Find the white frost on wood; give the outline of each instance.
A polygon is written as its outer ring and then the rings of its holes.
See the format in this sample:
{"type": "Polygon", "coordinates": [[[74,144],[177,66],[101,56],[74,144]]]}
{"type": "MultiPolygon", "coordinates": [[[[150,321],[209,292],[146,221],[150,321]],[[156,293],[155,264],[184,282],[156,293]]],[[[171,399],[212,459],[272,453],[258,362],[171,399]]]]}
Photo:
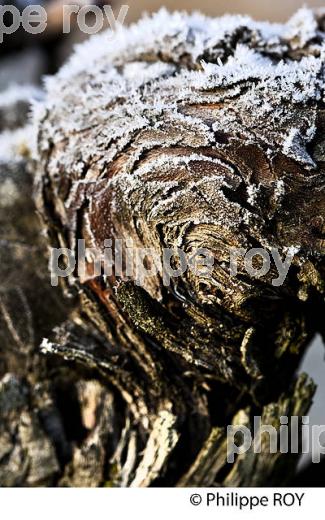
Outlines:
{"type": "MultiPolygon", "coordinates": [[[[238,174],[236,169],[237,159],[227,160],[229,147],[239,141],[260,151],[265,156],[265,181],[273,190],[273,202],[281,204],[285,188],[280,180],[272,179],[272,160],[283,155],[310,171],[316,167],[310,144],[317,133],[317,107],[324,96],[325,74],[324,60],[325,54],[324,35],[320,36],[315,16],[311,11],[302,10],[286,24],[272,24],[254,21],[248,17],[230,16],[212,19],[199,14],[171,13],[163,10],[151,17],[147,17],[129,28],[119,28],[113,41],[110,32],[100,34],[78,47],[74,55],[55,77],[46,80],[47,99],[34,108],[36,125],[42,129],[39,135],[39,153],[48,157],[47,167],[53,176],[60,176],[63,170],[71,180],[71,190],[64,203],[67,210],[78,206],[82,197],[88,199],[90,211],[95,211],[105,193],[110,191],[110,212],[116,211],[116,192],[121,189],[130,206],[141,213],[147,200],[146,218],[153,221],[164,217],[168,212],[176,219],[178,205],[183,201],[194,209],[183,217],[182,225],[196,220],[195,208],[204,201],[205,211],[204,222],[211,221],[210,208],[218,204],[218,224],[236,228],[241,223],[253,225],[257,218],[253,208],[243,209],[234,196],[230,205],[224,190],[236,190],[238,174]],[[190,173],[191,180],[184,175],[186,168],[190,173]],[[155,202],[149,207],[148,200],[155,202]]],[[[254,207],[259,193],[259,188],[251,178],[246,200],[254,207]]]]}
{"type": "Polygon", "coordinates": [[[283,153],[289,157],[291,157],[306,165],[307,166],[316,167],[315,163],[306,150],[306,144],[309,140],[308,138],[304,138],[298,128],[291,128],[288,135],[285,139],[283,143],[283,153]]]}
{"type": "Polygon", "coordinates": [[[284,35],[286,39],[290,41],[293,49],[298,49],[303,47],[307,44],[314,38],[317,33],[317,24],[313,12],[309,9],[305,7],[299,9],[288,22],[286,28],[284,35]]]}
{"type": "MultiPolygon", "coordinates": [[[[112,160],[139,130],[159,126],[161,117],[173,119],[189,118],[184,124],[192,125],[193,132],[204,133],[207,142],[211,142],[211,131],[182,113],[181,106],[193,103],[215,103],[234,98],[233,110],[222,109],[213,126],[213,130],[236,131],[238,116],[244,114],[247,137],[254,142],[254,133],[249,134],[249,128],[262,127],[260,139],[310,168],[316,166],[305,150],[313,135],[314,120],[301,120],[301,128],[297,125],[297,136],[280,134],[278,122],[282,120],[288,127],[286,103],[302,106],[316,102],[324,96],[324,44],[313,44],[315,51],[304,57],[303,47],[318,36],[314,13],[307,9],[300,10],[287,24],[272,24],[254,21],[246,16],[228,16],[212,19],[200,14],[170,13],[163,9],[151,17],[147,17],[128,28],[119,28],[113,40],[110,30],[95,36],[77,48],[74,55],[55,77],[46,79],[48,94],[46,103],[34,106],[35,122],[43,120],[46,112],[69,111],[70,117],[65,119],[64,129],[55,119],[55,125],[47,121],[43,126],[46,136],[40,143],[40,150],[47,147],[49,142],[59,143],[70,133],[70,145],[65,150],[63,167],[76,169],[74,158],[77,146],[83,163],[87,163],[95,154],[100,165],[112,160]],[[81,148],[77,134],[95,128],[101,126],[101,132],[95,136],[96,149],[81,148]],[[227,43],[242,30],[244,35],[232,52],[227,52],[227,43]],[[294,30],[297,36],[294,40],[294,50],[289,37],[294,30]],[[293,50],[302,54],[292,60],[289,54],[293,50]],[[287,54],[286,60],[276,58],[287,54]],[[305,136],[298,140],[298,133],[305,136]]],[[[55,159],[59,168],[64,158],[57,155],[55,159]]]]}

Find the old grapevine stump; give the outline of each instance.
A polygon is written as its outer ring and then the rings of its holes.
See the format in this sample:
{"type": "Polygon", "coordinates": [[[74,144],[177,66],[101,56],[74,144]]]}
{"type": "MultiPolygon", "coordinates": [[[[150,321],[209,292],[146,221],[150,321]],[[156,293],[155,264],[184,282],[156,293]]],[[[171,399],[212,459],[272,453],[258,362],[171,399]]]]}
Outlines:
{"type": "MultiPolygon", "coordinates": [[[[141,288],[133,277],[99,276],[93,279],[80,279],[77,269],[69,279],[80,295],[80,316],[58,329],[55,340],[43,342],[43,350],[92,368],[112,390],[116,404],[115,432],[120,438],[117,449],[103,470],[102,483],[133,486],[167,485],[255,485],[287,483],[297,462],[295,456],[270,455],[263,440],[261,455],[250,452],[238,456],[233,465],[226,465],[226,424],[251,424],[254,414],[278,428],[280,415],[304,415],[311,404],[313,386],[305,377],[295,378],[296,367],[312,336],[323,327],[324,297],[325,194],[324,16],[302,9],[284,26],[253,22],[249,17],[208,18],[198,15],[160,13],[131,27],[119,30],[113,42],[105,32],[81,46],[57,76],[47,81],[47,98],[36,110],[38,125],[39,172],[37,186],[37,200],[52,246],[76,249],[78,239],[85,239],[86,246],[104,250],[105,240],[132,239],[134,246],[152,248],[159,257],[165,247],[180,247],[188,254],[203,246],[213,253],[214,263],[212,278],[187,271],[166,287],[162,284],[162,272],[145,279],[141,288]],[[283,260],[290,250],[295,254],[284,284],[274,287],[275,265],[262,279],[249,275],[240,259],[236,278],[230,275],[229,254],[231,247],[277,249],[283,260]]],[[[92,273],[92,258],[88,256],[87,271],[92,273]]]]}

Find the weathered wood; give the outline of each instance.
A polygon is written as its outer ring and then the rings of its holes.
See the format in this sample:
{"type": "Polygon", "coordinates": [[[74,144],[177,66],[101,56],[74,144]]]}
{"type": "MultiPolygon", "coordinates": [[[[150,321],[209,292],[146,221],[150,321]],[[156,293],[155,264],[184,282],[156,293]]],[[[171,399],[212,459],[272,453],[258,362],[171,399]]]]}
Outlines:
{"type": "MultiPolygon", "coordinates": [[[[100,276],[91,280],[79,279],[77,269],[65,287],[80,300],[78,311],[42,343],[42,350],[64,367],[68,360],[72,361],[76,382],[84,370],[109,388],[104,399],[96,389],[94,401],[111,404],[110,418],[103,418],[95,431],[62,467],[58,482],[64,485],[150,486],[154,485],[256,485],[289,483],[298,457],[269,454],[264,442],[260,456],[251,451],[239,456],[233,465],[226,465],[226,425],[243,421],[250,427],[253,414],[262,416],[264,422],[279,428],[279,415],[306,414],[315,388],[305,376],[296,380],[295,371],[313,335],[323,327],[324,299],[325,182],[324,177],[324,19],[304,9],[285,25],[275,26],[254,22],[246,17],[207,18],[195,15],[161,13],[130,28],[121,29],[111,44],[104,33],[80,47],[65,68],[47,82],[46,99],[34,109],[38,128],[37,204],[52,247],[68,247],[75,251],[78,238],[103,252],[106,239],[131,239],[136,247],[153,248],[160,259],[164,248],[179,246],[188,254],[203,246],[213,253],[214,267],[211,278],[187,271],[164,287],[162,270],[138,286],[136,276],[100,276]],[[241,260],[237,276],[230,276],[229,256],[231,247],[277,249],[283,260],[289,250],[296,254],[283,286],[274,286],[271,281],[278,276],[274,267],[262,280],[248,274],[241,260]],[[94,456],[101,466],[86,467],[93,437],[98,440],[94,456]],[[103,448],[102,438],[110,438],[109,447],[103,448]]],[[[94,264],[88,258],[87,272],[91,272],[94,264]]]]}
{"type": "Polygon", "coordinates": [[[27,120],[32,94],[39,95],[35,90],[16,87],[0,96],[0,114],[8,114],[1,120],[0,147],[0,392],[0,486],[30,486],[53,485],[99,485],[103,482],[108,459],[118,443],[120,426],[115,421],[112,393],[99,382],[93,382],[91,371],[79,370],[72,364],[63,364],[41,354],[39,346],[44,337],[48,337],[54,327],[66,320],[73,311],[76,302],[64,298],[59,289],[50,286],[46,257],[46,243],[43,237],[32,196],[33,188],[33,168],[30,156],[30,146],[33,139],[33,132],[27,120]]]}

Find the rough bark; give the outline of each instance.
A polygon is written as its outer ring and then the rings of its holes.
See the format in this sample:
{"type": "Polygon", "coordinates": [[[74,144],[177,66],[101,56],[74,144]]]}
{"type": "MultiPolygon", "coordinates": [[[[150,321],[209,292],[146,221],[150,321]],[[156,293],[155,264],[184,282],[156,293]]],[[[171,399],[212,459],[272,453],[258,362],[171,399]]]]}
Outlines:
{"type": "MultiPolygon", "coordinates": [[[[154,485],[274,485],[290,482],[298,457],[269,453],[263,441],[260,456],[250,451],[238,457],[233,466],[226,463],[226,424],[251,424],[254,414],[279,428],[279,415],[306,415],[315,389],[308,377],[295,378],[295,370],[312,336],[323,328],[325,211],[324,150],[324,18],[304,9],[285,25],[277,26],[254,22],[245,16],[216,19],[163,12],[128,29],[121,29],[113,43],[108,43],[106,32],[83,45],[58,75],[47,81],[46,99],[34,110],[38,126],[38,157],[37,204],[52,247],[76,248],[78,238],[104,252],[104,240],[131,239],[136,247],[151,247],[160,258],[165,247],[181,246],[188,254],[203,246],[214,254],[213,279],[187,271],[165,288],[160,271],[139,286],[134,276],[103,276],[83,280],[76,269],[65,288],[79,301],[77,311],[42,342],[42,350],[60,369],[71,372],[81,408],[86,384],[91,385],[92,401],[109,416],[99,418],[68,460],[62,461],[57,482],[63,485],[149,486],[154,485]],[[230,247],[278,249],[283,258],[289,249],[296,253],[284,285],[276,288],[271,281],[277,277],[274,267],[262,280],[250,277],[241,263],[236,278],[229,275],[230,247]],[[78,382],[84,369],[89,382],[78,382]],[[96,379],[105,386],[97,387],[96,379]]],[[[93,261],[88,257],[87,272],[92,273],[93,261]]]]}
{"type": "Polygon", "coordinates": [[[53,359],[47,359],[40,352],[40,342],[57,326],[73,314],[76,302],[63,297],[61,291],[50,286],[46,255],[46,242],[42,234],[32,196],[33,186],[33,167],[30,155],[30,148],[33,132],[27,120],[32,95],[37,99],[41,94],[33,89],[16,87],[0,96],[1,129],[0,138],[0,305],[0,486],[34,486],[63,484],[96,486],[102,484],[107,463],[106,458],[118,443],[119,426],[114,415],[114,406],[112,394],[100,381],[94,380],[92,371],[77,370],[71,363],[64,364],[53,359]]]}

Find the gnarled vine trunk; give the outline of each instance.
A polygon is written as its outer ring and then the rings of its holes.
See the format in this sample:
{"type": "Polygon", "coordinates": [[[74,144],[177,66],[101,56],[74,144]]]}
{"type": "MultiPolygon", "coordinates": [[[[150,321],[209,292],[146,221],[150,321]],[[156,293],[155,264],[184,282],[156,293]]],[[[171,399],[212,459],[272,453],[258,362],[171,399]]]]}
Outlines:
{"type": "MultiPolygon", "coordinates": [[[[227,424],[251,425],[254,414],[279,429],[279,417],[307,414],[315,387],[306,376],[294,376],[309,340],[323,327],[324,293],[325,190],[324,17],[303,9],[285,25],[259,24],[244,16],[213,19],[198,15],[160,13],[132,27],[121,29],[110,44],[106,32],[84,43],[58,74],[47,81],[45,100],[34,109],[38,131],[37,204],[52,247],[67,247],[76,252],[80,238],[89,247],[104,253],[108,240],[130,245],[155,251],[156,273],[141,282],[131,273],[81,277],[77,266],[64,287],[75,297],[76,306],[54,335],[45,332],[42,350],[55,367],[58,380],[48,381],[49,393],[57,408],[69,454],[62,458],[62,439],[55,440],[57,462],[56,483],[62,485],[148,486],[153,485],[261,485],[290,483],[298,456],[269,454],[266,440],[259,455],[251,450],[238,456],[232,465],[227,464],[227,424]],[[230,276],[230,253],[232,248],[277,250],[282,260],[292,251],[295,255],[283,285],[272,284],[277,275],[275,266],[261,279],[247,273],[243,259],[239,259],[237,276],[230,276]],[[191,256],[198,248],[207,248],[215,259],[212,276],[187,270],[164,286],[160,263],[165,249],[178,247],[191,256]],[[69,385],[77,395],[71,406],[79,410],[81,429],[69,426],[62,401],[71,370],[69,385]]],[[[89,276],[94,268],[94,258],[87,256],[86,272],[89,276]]],[[[0,391],[7,392],[8,374],[0,391]]],[[[53,440],[53,431],[47,431],[48,438],[53,440]]],[[[173,268],[179,268],[175,255],[173,268]]]]}

